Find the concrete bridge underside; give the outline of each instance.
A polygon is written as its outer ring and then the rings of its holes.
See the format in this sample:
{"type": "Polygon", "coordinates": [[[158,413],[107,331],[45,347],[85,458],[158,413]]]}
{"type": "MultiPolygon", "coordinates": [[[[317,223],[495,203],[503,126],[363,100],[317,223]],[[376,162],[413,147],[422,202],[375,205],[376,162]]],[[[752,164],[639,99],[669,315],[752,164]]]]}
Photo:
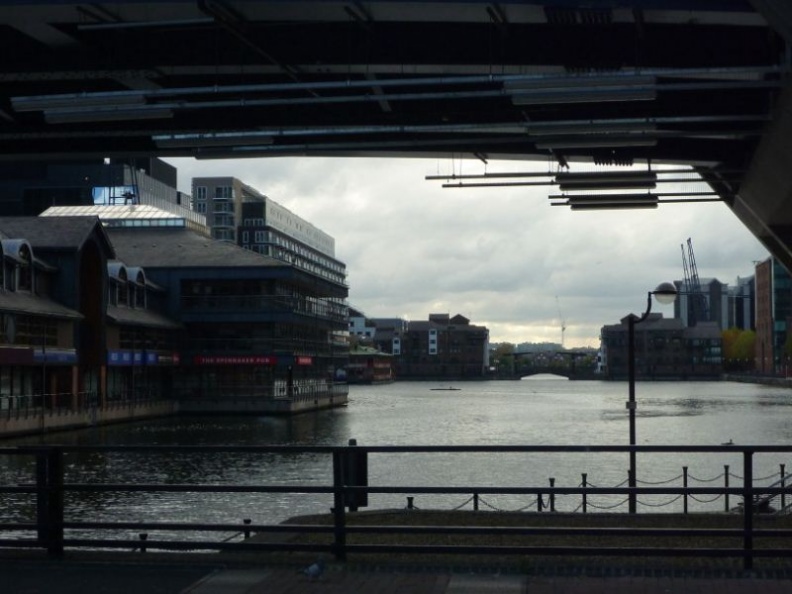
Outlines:
{"type": "MultiPolygon", "coordinates": [[[[631,164],[646,171],[658,163],[691,166],[775,256],[792,269],[792,89],[789,82],[792,33],[792,5],[786,0],[456,0],[413,2],[390,0],[146,0],[80,3],[60,0],[19,0],[0,7],[0,176],[24,163],[35,176],[35,163],[44,160],[192,156],[199,158],[235,158],[277,156],[468,156],[480,159],[550,160],[561,173],[575,173],[579,163],[631,164]]],[[[558,175],[548,185],[564,192],[558,175]]],[[[600,190],[622,189],[600,180],[600,190]]]]}

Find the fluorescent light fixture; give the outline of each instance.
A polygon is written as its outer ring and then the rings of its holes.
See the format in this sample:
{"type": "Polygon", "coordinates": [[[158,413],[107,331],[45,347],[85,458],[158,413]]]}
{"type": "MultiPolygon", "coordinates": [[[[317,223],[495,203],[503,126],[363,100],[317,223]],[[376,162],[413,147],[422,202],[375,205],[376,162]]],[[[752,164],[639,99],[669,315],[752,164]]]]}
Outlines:
{"type": "Polygon", "coordinates": [[[151,138],[159,148],[192,148],[226,146],[243,146],[270,145],[275,141],[271,135],[259,132],[247,132],[241,133],[234,132],[230,133],[181,134],[156,135],[151,138]]]}
{"type": "Polygon", "coordinates": [[[590,172],[558,172],[555,176],[556,183],[580,183],[610,181],[657,181],[657,172],[646,170],[640,170],[638,171],[612,171],[590,172]]]}
{"type": "Polygon", "coordinates": [[[604,123],[577,123],[529,122],[524,125],[527,129],[530,136],[544,137],[549,136],[578,135],[585,137],[585,135],[617,133],[649,133],[657,131],[656,123],[646,122],[604,123]]]}
{"type": "Polygon", "coordinates": [[[11,103],[14,110],[18,112],[41,111],[56,109],[73,109],[91,107],[97,107],[141,105],[145,103],[145,95],[137,90],[133,92],[116,92],[67,94],[15,97],[11,98],[11,103]]]}
{"type": "Polygon", "coordinates": [[[632,101],[654,100],[657,96],[655,76],[632,76],[598,77],[581,76],[565,78],[548,78],[529,80],[505,81],[504,90],[510,94],[513,105],[533,105],[565,103],[627,102],[632,101]]]}
{"type": "Polygon", "coordinates": [[[657,142],[657,138],[645,137],[640,135],[630,136],[613,136],[606,134],[601,135],[591,134],[590,135],[574,136],[553,138],[549,137],[544,138],[535,144],[537,149],[546,150],[571,149],[604,148],[627,147],[647,147],[656,146],[657,142]]]}
{"type": "Polygon", "coordinates": [[[646,202],[628,203],[624,203],[604,204],[600,205],[596,204],[570,204],[570,210],[613,210],[636,209],[656,209],[658,206],[657,202],[646,202]]]}
{"type": "Polygon", "coordinates": [[[599,205],[621,204],[630,203],[657,203],[659,199],[656,195],[650,193],[642,194],[633,194],[596,194],[576,196],[568,196],[568,203],[571,205],[586,205],[584,204],[599,205]]]}
{"type": "Polygon", "coordinates": [[[651,189],[656,187],[657,176],[655,172],[647,171],[634,172],[627,171],[625,172],[581,173],[558,173],[555,178],[561,191],[577,191],[619,189],[651,189]]]}
{"type": "Polygon", "coordinates": [[[148,109],[144,109],[132,107],[114,107],[106,109],[68,109],[48,110],[44,111],[45,120],[52,124],[111,121],[140,120],[173,118],[173,110],[167,107],[148,109]]]}

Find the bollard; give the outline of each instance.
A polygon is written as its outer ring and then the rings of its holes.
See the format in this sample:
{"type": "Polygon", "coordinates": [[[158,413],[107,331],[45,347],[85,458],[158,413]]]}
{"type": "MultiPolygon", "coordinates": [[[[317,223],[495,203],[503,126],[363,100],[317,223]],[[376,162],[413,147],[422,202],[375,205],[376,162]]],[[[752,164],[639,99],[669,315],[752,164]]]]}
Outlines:
{"type": "MultiPolygon", "coordinates": [[[[362,487],[368,485],[368,476],[367,453],[356,451],[357,439],[349,439],[348,442],[349,449],[344,452],[344,461],[343,465],[344,485],[352,487],[362,487]]],[[[359,508],[368,506],[368,494],[366,490],[354,490],[346,491],[344,495],[345,504],[350,512],[356,512],[359,508]]]]}
{"type": "Polygon", "coordinates": [[[478,493],[474,493],[473,498],[473,503],[474,511],[479,511],[479,497],[478,493]]]}
{"type": "Polygon", "coordinates": [[[541,512],[544,506],[543,499],[541,491],[537,496],[537,512],[541,512]]]}
{"type": "Polygon", "coordinates": [[[146,546],[146,542],[148,537],[148,533],[140,533],[139,535],[139,539],[141,543],[139,549],[141,553],[145,553],[147,550],[146,546]]]}
{"type": "Polygon", "coordinates": [[[245,519],[244,518],[243,523],[246,527],[243,531],[244,537],[244,539],[249,539],[250,537],[250,530],[248,527],[251,523],[251,519],[245,519]]]}
{"type": "Polygon", "coordinates": [[[549,494],[549,504],[551,512],[555,512],[555,494],[553,490],[554,488],[555,480],[552,476],[549,480],[549,483],[551,490],[549,494]]]}
{"type": "MultiPolygon", "coordinates": [[[[780,464],[780,468],[781,488],[785,488],[785,464],[780,464]]],[[[785,501],[786,497],[785,492],[781,492],[781,508],[783,511],[786,507],[785,501]]]]}
{"type": "Polygon", "coordinates": [[[414,508],[414,497],[407,497],[407,509],[409,510],[413,510],[414,508]]]}

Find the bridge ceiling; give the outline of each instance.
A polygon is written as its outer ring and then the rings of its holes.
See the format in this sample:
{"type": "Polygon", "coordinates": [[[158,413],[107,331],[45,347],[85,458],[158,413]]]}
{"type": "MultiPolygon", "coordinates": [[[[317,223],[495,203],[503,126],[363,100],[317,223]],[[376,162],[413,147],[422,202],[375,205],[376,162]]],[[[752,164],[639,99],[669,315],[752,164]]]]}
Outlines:
{"type": "Polygon", "coordinates": [[[475,156],[481,159],[552,159],[562,165],[582,159],[603,164],[672,163],[693,165],[756,236],[792,271],[792,90],[788,84],[792,30],[792,4],[787,0],[517,0],[506,1],[302,0],[137,0],[81,3],[62,0],[11,0],[0,5],[0,160],[160,156],[215,158],[315,155],[475,156]]]}
{"type": "Polygon", "coordinates": [[[644,159],[704,165],[718,172],[725,194],[734,190],[767,124],[788,69],[784,29],[773,22],[784,2],[754,0],[761,13],[748,0],[538,1],[485,2],[323,1],[143,1],[83,3],[28,0],[0,6],[0,158],[157,155],[207,158],[286,155],[467,154],[483,158],[554,158],[561,162],[583,158],[605,163],[644,159]]]}

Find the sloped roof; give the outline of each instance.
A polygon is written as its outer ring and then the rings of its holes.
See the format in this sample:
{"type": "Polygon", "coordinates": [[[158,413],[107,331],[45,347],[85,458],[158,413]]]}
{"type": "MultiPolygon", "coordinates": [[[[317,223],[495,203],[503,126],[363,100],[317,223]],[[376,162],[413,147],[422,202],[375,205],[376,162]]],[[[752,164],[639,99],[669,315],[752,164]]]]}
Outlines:
{"type": "Polygon", "coordinates": [[[119,259],[149,269],[155,268],[220,267],[291,267],[286,263],[242,248],[237,245],[210,239],[185,228],[124,229],[120,228],[108,228],[107,232],[116,250],[119,259]]]}
{"type": "Polygon", "coordinates": [[[28,240],[34,249],[73,251],[79,251],[93,233],[97,233],[106,243],[110,252],[110,257],[113,257],[113,248],[98,218],[93,216],[77,216],[73,217],[0,217],[0,232],[11,238],[23,238],[28,240]]]}
{"type": "Polygon", "coordinates": [[[22,313],[64,319],[79,319],[83,318],[82,314],[53,301],[39,296],[24,292],[0,291],[0,311],[7,312],[22,313]]]}
{"type": "Polygon", "coordinates": [[[119,324],[144,327],[155,328],[176,329],[181,325],[153,311],[134,308],[125,308],[112,305],[108,305],[107,310],[107,315],[110,319],[119,324]]]}

